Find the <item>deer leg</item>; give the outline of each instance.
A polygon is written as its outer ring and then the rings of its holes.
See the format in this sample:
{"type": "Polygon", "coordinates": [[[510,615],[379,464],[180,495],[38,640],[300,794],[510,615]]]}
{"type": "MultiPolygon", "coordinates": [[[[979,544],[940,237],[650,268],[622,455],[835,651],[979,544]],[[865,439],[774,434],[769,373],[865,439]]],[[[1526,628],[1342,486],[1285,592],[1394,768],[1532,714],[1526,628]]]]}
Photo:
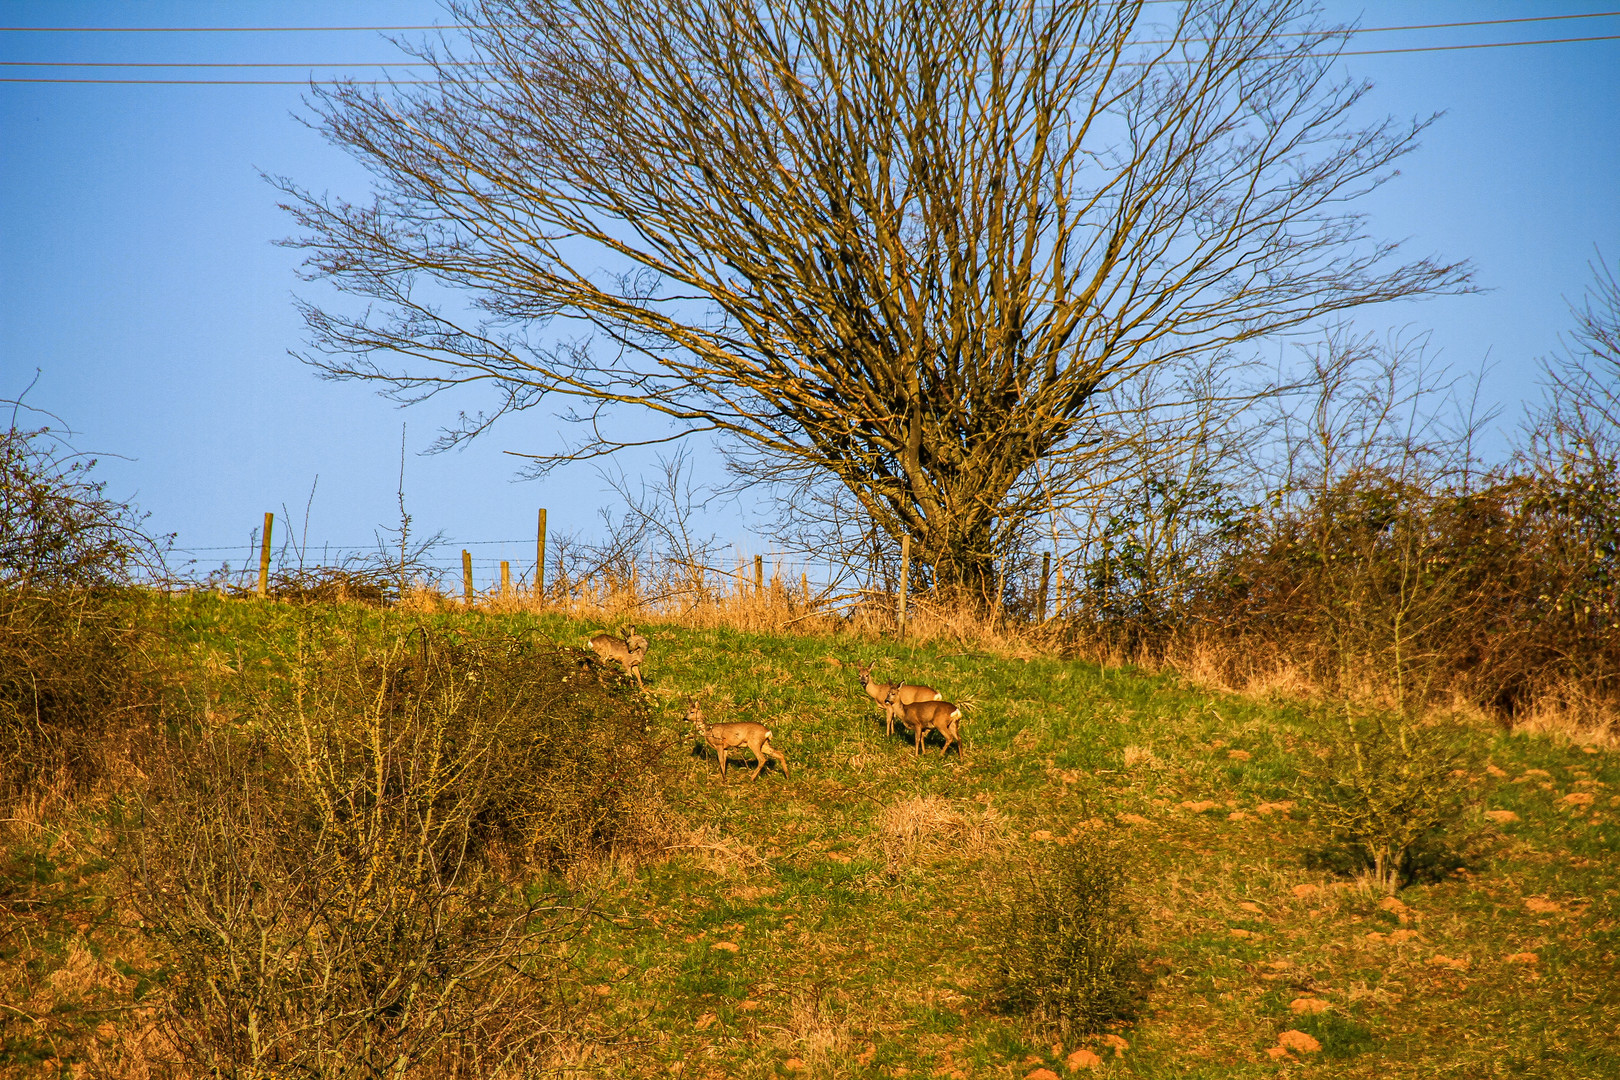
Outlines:
{"type": "Polygon", "coordinates": [[[761,770],[770,759],[775,759],[781,766],[785,779],[788,775],[788,768],[785,756],[767,740],[762,743],[758,754],[761,770]]]}
{"type": "Polygon", "coordinates": [[[768,759],[765,746],[769,744],[763,744],[749,748],[753,751],[756,760],[756,767],[752,775],[751,779],[757,781],[768,759]]]}
{"type": "Polygon", "coordinates": [[[723,747],[717,748],[720,770],[723,782],[725,781],[727,772],[728,750],[723,747]]]}

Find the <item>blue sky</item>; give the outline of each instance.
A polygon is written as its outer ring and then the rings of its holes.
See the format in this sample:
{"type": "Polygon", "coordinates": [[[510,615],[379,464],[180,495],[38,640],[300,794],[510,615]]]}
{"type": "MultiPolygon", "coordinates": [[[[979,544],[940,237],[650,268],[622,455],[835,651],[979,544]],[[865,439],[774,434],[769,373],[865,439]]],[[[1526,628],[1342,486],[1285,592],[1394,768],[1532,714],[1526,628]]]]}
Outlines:
{"type": "MultiPolygon", "coordinates": [[[[552,421],[538,413],[512,419],[466,450],[421,457],[445,411],[477,404],[460,400],[403,411],[357,386],[324,383],[288,355],[303,339],[292,303],[298,254],[272,243],[291,231],[260,171],[288,175],[309,188],[358,197],[366,181],[354,166],[298,122],[300,86],[139,86],[0,83],[0,396],[13,396],[41,371],[28,402],[57,414],[77,431],[77,446],[106,454],[100,472],[114,495],[137,499],[157,529],[200,551],[201,563],[239,562],[265,510],[289,510],[300,532],[314,478],[320,476],[307,520],[311,544],[367,545],[378,528],[394,524],[402,421],[408,425],[405,494],[419,530],[443,530],[453,542],[513,540],[474,547],[480,560],[531,558],[535,508],[547,506],[555,530],[593,530],[597,509],[614,501],[591,466],[535,482],[514,482],[518,462],[504,453],[540,441],[552,421]]],[[[1376,235],[1406,239],[1413,252],[1473,260],[1484,294],[1369,309],[1356,317],[1358,327],[1432,332],[1432,348],[1459,369],[1492,363],[1484,388],[1510,428],[1534,392],[1534,361],[1555,349],[1598,249],[1620,262],[1620,41],[1350,57],[1350,70],[1375,82],[1374,109],[1401,117],[1444,111],[1398,179],[1366,203],[1376,235]]],[[[88,34],[0,32],[0,61],[327,61],[387,60],[397,54],[376,33],[88,34]]],[[[76,3],[0,0],[0,26],[400,25],[444,19],[435,4],[413,2],[76,3]]],[[[1437,1],[1329,4],[1330,15],[1369,27],[1609,11],[1605,3],[1437,1]]],[[[1361,36],[1352,49],[1620,34],[1620,17],[1361,36]]],[[[727,507],[714,518],[722,537],[759,551],[739,511],[727,507]]],[[[6,66],[0,77],[86,74],[6,66]]],[[[307,69],[265,69],[249,77],[306,78],[307,69]]]]}

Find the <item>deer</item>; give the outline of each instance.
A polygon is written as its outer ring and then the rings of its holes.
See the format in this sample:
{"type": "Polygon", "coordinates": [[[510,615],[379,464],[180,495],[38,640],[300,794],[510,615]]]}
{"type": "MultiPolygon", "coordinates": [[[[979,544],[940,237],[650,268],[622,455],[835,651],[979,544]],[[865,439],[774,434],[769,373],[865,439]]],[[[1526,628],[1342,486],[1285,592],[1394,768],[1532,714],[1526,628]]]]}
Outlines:
{"type": "Polygon", "coordinates": [[[874,683],[870,677],[871,665],[867,663],[858,665],[858,670],[865,692],[885,709],[888,736],[892,738],[898,709],[890,709],[886,702],[891,692],[898,694],[899,705],[945,700],[943,694],[928,686],[912,684],[874,683]]]}
{"type": "Polygon", "coordinates": [[[757,763],[751,779],[757,780],[767,761],[772,758],[778,760],[785,779],[790,778],[788,764],[784,755],[773,747],[771,741],[773,734],[765,725],[755,722],[734,722],[708,725],[695,698],[688,697],[687,719],[692,723],[699,737],[717,751],[722,781],[726,780],[729,751],[745,748],[751,750],[757,763]]]}
{"type": "Polygon", "coordinates": [[[914,733],[917,756],[921,757],[927,732],[931,730],[938,731],[946,741],[940,753],[943,759],[953,742],[957,746],[959,761],[962,756],[962,743],[959,732],[959,722],[962,716],[961,708],[953,703],[939,699],[902,703],[899,687],[892,685],[883,703],[891,723],[897,715],[914,733]]]}
{"type": "Polygon", "coordinates": [[[626,625],[623,639],[604,633],[595,635],[587,639],[586,644],[604,662],[615,661],[624,666],[628,674],[632,675],[640,688],[644,689],[640,668],[650,644],[646,638],[638,634],[634,626],[626,625]]]}

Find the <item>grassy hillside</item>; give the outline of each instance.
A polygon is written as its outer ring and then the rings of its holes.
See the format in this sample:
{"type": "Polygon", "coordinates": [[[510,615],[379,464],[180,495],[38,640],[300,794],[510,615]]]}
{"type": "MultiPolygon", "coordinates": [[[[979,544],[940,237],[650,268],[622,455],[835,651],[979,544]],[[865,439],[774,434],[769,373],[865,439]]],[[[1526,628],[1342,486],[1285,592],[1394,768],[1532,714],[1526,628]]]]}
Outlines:
{"type": "MultiPolygon", "coordinates": [[[[573,947],[567,992],[589,1017],[555,1052],[585,1076],[875,1076],[1023,1077],[1042,1067],[1063,1075],[1073,1051],[1091,1048],[1109,1076],[1244,1077],[1288,1072],[1340,1077],[1620,1076],[1620,766],[1612,751],[1471,728],[1463,826],[1428,874],[1390,899],[1345,870],[1298,805],[1298,776],[1315,749],[1304,706],[1212,695],[1177,679],[1083,662],[848,637],[783,636],[641,624],[653,646],[644,667],[654,723],[667,741],[663,856],[603,861],[569,883],[592,894],[601,917],[573,947]],[[1085,831],[1120,837],[1128,857],[1152,983],[1138,1021],[1085,1044],[1057,1045],[991,1003],[1001,913],[1018,886],[1016,873],[1085,831]],[[859,689],[855,661],[874,660],[876,677],[926,680],[957,700],[969,699],[963,760],[886,737],[880,711],[859,689]],[[721,782],[713,755],[699,756],[682,714],[687,694],[698,696],[712,722],[745,719],[768,723],[793,770],[721,782]],[[1279,1050],[1279,1035],[1292,1030],[1312,1035],[1320,1051],[1279,1050]]],[[[29,1017],[58,1016],[55,1043],[17,1015],[2,1023],[10,1072],[88,1063],[140,1023],[127,1008],[163,982],[163,960],[141,948],[92,843],[93,823],[25,809],[8,826],[7,912],[27,915],[4,939],[1,996],[29,1017]]],[[[301,616],[293,608],[194,596],[154,604],[178,697],[228,717],[233,697],[276,677],[301,616]]],[[[502,629],[572,643],[601,628],[551,615],[428,616],[435,625],[502,629]]],[[[318,619],[409,624],[411,616],[330,611],[318,619]]]]}

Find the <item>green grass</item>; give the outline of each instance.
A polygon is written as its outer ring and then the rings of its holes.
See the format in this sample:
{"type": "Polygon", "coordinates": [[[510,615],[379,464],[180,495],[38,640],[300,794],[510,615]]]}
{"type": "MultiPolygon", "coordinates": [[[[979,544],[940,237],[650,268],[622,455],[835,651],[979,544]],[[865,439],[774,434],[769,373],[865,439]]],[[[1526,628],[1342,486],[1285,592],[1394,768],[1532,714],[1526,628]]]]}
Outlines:
{"type": "MultiPolygon", "coordinates": [[[[638,623],[652,644],[643,672],[670,749],[667,801],[683,842],[666,858],[629,871],[604,869],[589,882],[605,915],[576,956],[578,993],[597,1002],[582,1075],[691,1077],[862,1076],[1022,1077],[1038,1066],[1062,1073],[1070,1051],[989,1007],[999,860],[1088,826],[1120,831],[1127,840],[1154,984],[1119,1056],[1099,1044],[1107,1075],[1141,1077],[1274,1077],[1280,1065],[1265,1052],[1290,1028],[1315,1036],[1322,1052],[1288,1059],[1289,1073],[1341,1077],[1620,1077],[1620,764],[1615,757],[1481,727],[1470,734],[1482,768],[1466,778],[1470,802],[1449,873],[1406,887],[1394,912],[1375,894],[1324,868],[1315,835],[1291,796],[1310,730],[1298,706],[1208,694],[1176,678],[1047,657],[1020,659],[948,644],[904,645],[845,637],[793,637],[638,623]],[[965,761],[885,736],[880,709],[861,692],[853,663],[873,659],[876,677],[918,679],[976,703],[963,722],[965,761]],[[697,756],[683,716],[685,695],[698,695],[711,722],[745,719],[768,723],[794,771],[789,782],[771,768],[754,784],[737,771],[722,785],[713,755],[697,756]],[[885,811],[930,795],[955,815],[952,835],[902,846],[882,834],[885,811]],[[1300,996],[1327,1000],[1329,1011],[1301,1016],[1289,1007],[1300,996]],[[1517,822],[1489,822],[1486,810],[1514,810],[1517,822]],[[1595,795],[1585,808],[1561,800],[1579,790],[1595,795]]],[[[184,597],[156,603],[183,693],[227,711],[234,693],[276,675],[301,623],[408,618],[184,597]]],[[[486,620],[572,644],[602,627],[553,616],[436,616],[427,621],[451,627],[486,620]]],[[[113,926],[76,930],[77,913],[54,921],[45,936],[92,940],[113,964],[121,940],[113,926]]],[[[14,872],[53,877],[26,859],[20,840],[12,854],[14,872]]]]}

